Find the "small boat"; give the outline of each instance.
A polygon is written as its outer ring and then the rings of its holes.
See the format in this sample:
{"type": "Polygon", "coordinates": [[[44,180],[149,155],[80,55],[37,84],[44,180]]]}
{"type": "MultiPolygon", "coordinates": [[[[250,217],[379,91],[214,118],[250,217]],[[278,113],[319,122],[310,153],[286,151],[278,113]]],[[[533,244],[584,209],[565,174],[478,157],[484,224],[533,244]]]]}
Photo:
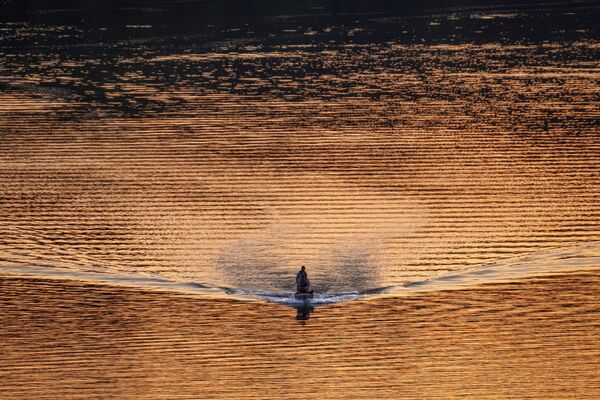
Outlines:
{"type": "Polygon", "coordinates": [[[312,288],[308,286],[297,291],[294,295],[295,299],[307,301],[313,298],[314,296],[312,288]]]}
{"type": "Polygon", "coordinates": [[[313,298],[315,294],[311,293],[295,293],[294,296],[296,299],[301,300],[308,300],[313,298]]]}

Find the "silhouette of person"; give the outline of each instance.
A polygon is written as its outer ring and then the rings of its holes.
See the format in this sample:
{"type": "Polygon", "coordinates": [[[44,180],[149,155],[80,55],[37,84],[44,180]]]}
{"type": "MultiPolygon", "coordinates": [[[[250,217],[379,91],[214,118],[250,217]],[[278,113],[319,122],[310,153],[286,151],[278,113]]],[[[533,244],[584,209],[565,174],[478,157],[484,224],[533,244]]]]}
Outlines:
{"type": "Polygon", "coordinates": [[[302,266],[300,271],[296,274],[297,293],[309,293],[311,292],[310,287],[310,281],[309,281],[307,273],[304,266],[302,266]]]}

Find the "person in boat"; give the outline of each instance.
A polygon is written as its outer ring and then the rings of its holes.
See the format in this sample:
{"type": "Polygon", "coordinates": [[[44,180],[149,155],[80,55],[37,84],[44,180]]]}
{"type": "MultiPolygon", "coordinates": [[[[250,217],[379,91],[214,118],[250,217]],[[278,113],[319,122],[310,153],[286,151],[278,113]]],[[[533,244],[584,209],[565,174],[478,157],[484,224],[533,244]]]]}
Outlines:
{"type": "Polygon", "coordinates": [[[303,294],[304,293],[308,294],[312,294],[313,291],[312,291],[306,270],[304,266],[302,266],[300,271],[296,274],[297,293],[303,294]]]}

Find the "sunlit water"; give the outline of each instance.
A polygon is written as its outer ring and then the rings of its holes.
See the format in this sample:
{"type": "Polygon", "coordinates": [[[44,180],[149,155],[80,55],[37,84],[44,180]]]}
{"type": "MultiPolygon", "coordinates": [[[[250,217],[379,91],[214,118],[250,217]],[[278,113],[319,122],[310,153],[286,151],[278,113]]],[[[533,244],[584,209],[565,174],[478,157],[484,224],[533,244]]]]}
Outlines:
{"type": "Polygon", "coordinates": [[[326,398],[347,398],[337,387],[354,390],[355,397],[447,398],[452,397],[597,398],[598,324],[598,296],[593,289],[600,270],[600,62],[599,7],[593,2],[398,9],[378,5],[332,10],[327,6],[245,11],[235,18],[220,8],[204,10],[204,3],[93,9],[30,8],[0,3],[0,115],[0,246],[3,355],[0,390],[10,398],[52,397],[60,386],[62,398],[183,398],[298,397],[298,375],[310,381],[304,391],[326,398]],[[317,294],[309,306],[290,298],[298,266],[306,265],[317,294]],[[40,372],[29,386],[22,380],[40,372]]]}

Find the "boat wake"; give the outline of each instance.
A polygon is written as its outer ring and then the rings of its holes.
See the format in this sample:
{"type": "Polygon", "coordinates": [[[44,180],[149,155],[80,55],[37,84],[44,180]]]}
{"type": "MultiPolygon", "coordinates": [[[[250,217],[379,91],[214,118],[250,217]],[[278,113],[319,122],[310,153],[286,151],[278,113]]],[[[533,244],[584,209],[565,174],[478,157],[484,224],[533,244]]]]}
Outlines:
{"type": "Polygon", "coordinates": [[[150,277],[74,271],[66,269],[30,266],[0,266],[0,275],[4,275],[46,279],[77,281],[115,286],[128,287],[209,297],[256,301],[265,301],[294,307],[326,305],[357,300],[368,297],[399,296],[421,292],[445,290],[457,290],[476,286],[481,284],[507,282],[534,276],[600,269],[600,243],[582,247],[562,248],[500,261],[494,263],[427,279],[407,282],[397,286],[388,286],[356,291],[325,291],[317,294],[308,301],[296,299],[291,291],[284,292],[253,290],[213,286],[194,282],[183,282],[165,279],[160,277],[150,277]]]}
{"type": "Polygon", "coordinates": [[[246,290],[230,290],[231,294],[239,296],[249,296],[261,299],[269,302],[297,307],[306,305],[319,306],[357,300],[363,297],[384,293],[394,287],[382,287],[361,291],[345,291],[337,292],[315,293],[313,298],[308,300],[298,299],[294,297],[293,293],[287,292],[250,291],[246,290]]]}

